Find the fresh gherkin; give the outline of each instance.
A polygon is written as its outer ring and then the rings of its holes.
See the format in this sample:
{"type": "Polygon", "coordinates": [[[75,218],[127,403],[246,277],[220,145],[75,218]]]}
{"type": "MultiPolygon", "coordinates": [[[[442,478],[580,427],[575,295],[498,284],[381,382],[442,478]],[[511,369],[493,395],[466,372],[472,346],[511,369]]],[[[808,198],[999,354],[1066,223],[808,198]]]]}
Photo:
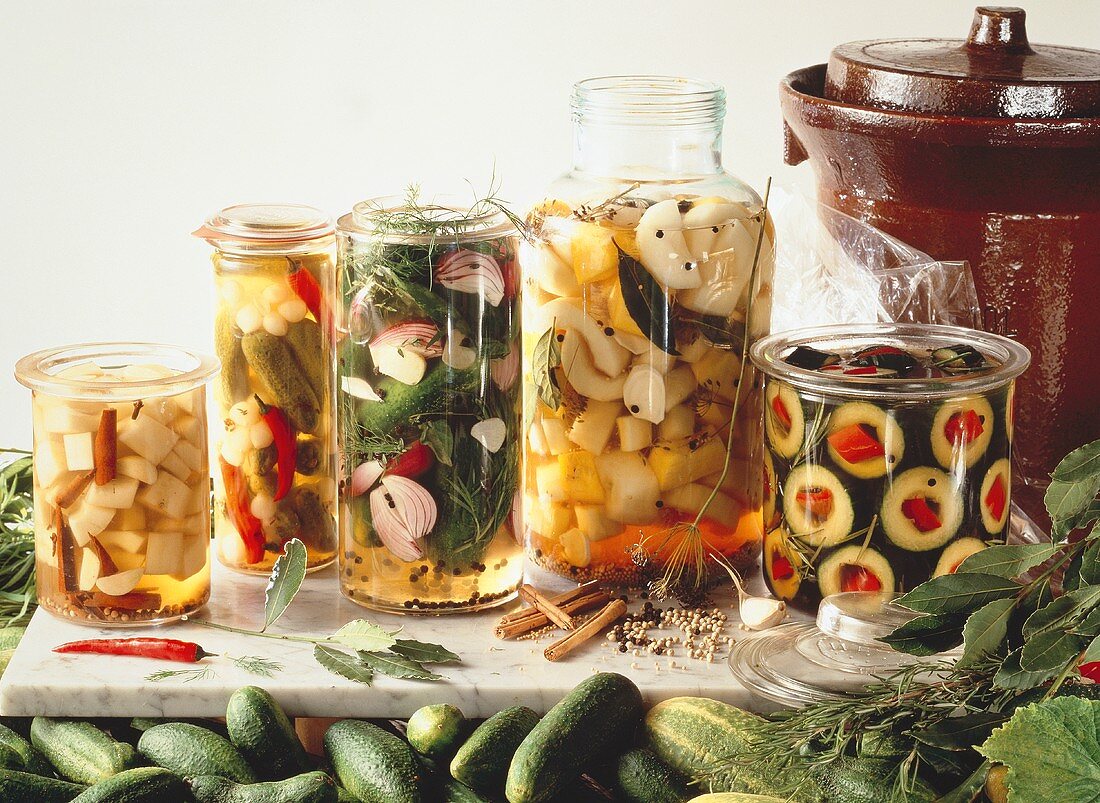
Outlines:
{"type": "Polygon", "coordinates": [[[242,349],[250,365],[274,396],[270,401],[282,408],[294,428],[301,432],[313,433],[318,427],[320,412],[318,400],[290,347],[283,338],[272,335],[264,331],[256,331],[244,336],[241,340],[242,349]]]}
{"type": "Polygon", "coordinates": [[[328,391],[328,367],[325,362],[327,352],[323,346],[322,331],[319,324],[311,319],[307,318],[289,325],[285,339],[302,370],[316,398],[320,401],[326,398],[328,391]]]}
{"type": "Polygon", "coordinates": [[[335,523],[332,516],[326,509],[317,492],[310,488],[300,488],[295,491],[294,498],[294,505],[300,524],[300,536],[305,543],[319,549],[333,542],[335,530],[335,523]]]}
{"type": "Polygon", "coordinates": [[[217,315],[215,323],[215,351],[221,363],[220,378],[224,406],[229,407],[247,398],[250,394],[248,371],[248,363],[243,352],[240,339],[236,336],[229,311],[223,308],[217,315]]]}

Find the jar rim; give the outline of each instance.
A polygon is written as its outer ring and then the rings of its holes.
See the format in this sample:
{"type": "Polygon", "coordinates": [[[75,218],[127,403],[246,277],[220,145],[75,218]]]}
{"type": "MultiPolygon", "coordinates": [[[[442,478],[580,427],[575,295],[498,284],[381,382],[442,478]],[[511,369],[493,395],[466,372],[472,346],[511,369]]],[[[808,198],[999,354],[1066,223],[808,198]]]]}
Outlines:
{"type": "Polygon", "coordinates": [[[571,102],[574,118],[578,122],[630,125],[713,125],[721,122],[725,113],[725,90],[720,84],[703,79],[653,74],[629,74],[591,77],[574,84],[571,102]]]}
{"type": "Polygon", "coordinates": [[[337,223],[337,230],[345,235],[378,238],[385,242],[422,244],[440,240],[467,242],[493,239],[515,233],[516,225],[500,205],[481,199],[467,200],[455,193],[429,194],[426,201],[413,200],[410,196],[393,194],[373,197],[356,203],[350,212],[340,217],[337,223]]]}
{"type": "Polygon", "coordinates": [[[20,359],[15,366],[15,379],[33,391],[66,398],[104,401],[177,395],[205,385],[220,368],[220,361],[215,357],[176,345],[144,342],[99,342],[52,347],[29,354],[20,359]],[[179,371],[167,377],[107,381],[57,376],[60,370],[82,362],[142,358],[145,363],[156,357],[183,364],[179,371]]]}
{"type": "Polygon", "coordinates": [[[327,212],[305,204],[279,202],[247,202],[228,206],[211,215],[192,234],[223,250],[233,247],[270,252],[284,246],[293,246],[330,237],[334,234],[335,223],[327,212]]]}

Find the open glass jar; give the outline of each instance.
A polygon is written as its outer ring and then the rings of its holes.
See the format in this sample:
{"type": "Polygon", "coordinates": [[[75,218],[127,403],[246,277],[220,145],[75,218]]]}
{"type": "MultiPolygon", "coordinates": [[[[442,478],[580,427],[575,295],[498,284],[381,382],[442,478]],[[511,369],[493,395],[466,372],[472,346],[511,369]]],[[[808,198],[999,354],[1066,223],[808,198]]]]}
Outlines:
{"type": "Polygon", "coordinates": [[[215,319],[215,348],[223,368],[215,391],[220,421],[215,478],[215,532],[219,560],[231,569],[268,574],[289,539],[298,538],[305,544],[311,571],[331,563],[336,554],[336,437],[333,410],[333,319],[335,238],[333,223],[325,213],[307,206],[284,204],[244,204],[231,206],[210,217],[195,234],[207,240],[216,250],[212,256],[218,298],[215,319]]]}
{"type": "Polygon", "coordinates": [[[775,239],[756,192],[721,169],[721,137],[725,92],[713,83],[655,76],[627,76],[585,80],[573,88],[574,164],[528,216],[533,241],[523,243],[525,423],[524,511],[528,556],[540,567],[577,580],[599,579],[629,586],[661,578],[667,586],[697,584],[711,553],[720,553],[741,569],[752,565],[761,545],[761,390],[758,376],[746,358],[747,344],[768,331],[775,239]]]}
{"type": "Polygon", "coordinates": [[[170,346],[147,344],[102,343],[49,349],[26,356],[16,366],[16,379],[32,390],[37,597],[40,605],[53,614],[78,623],[118,626],[169,621],[201,608],[209,598],[210,478],[208,463],[205,385],[217,369],[217,360],[170,346]]]}
{"type": "Polygon", "coordinates": [[[764,422],[767,443],[764,516],[767,530],[762,561],[766,583],[775,595],[813,611],[822,597],[851,591],[904,592],[936,575],[952,572],[965,558],[992,543],[1004,542],[1010,515],[1014,380],[1028,367],[1028,349],[1008,338],[958,327],[905,324],[818,327],[773,335],[753,345],[752,359],[766,375],[764,422]]]}
{"type": "Polygon", "coordinates": [[[516,263],[517,231],[508,218],[489,202],[463,203],[447,198],[392,197],[364,201],[339,220],[342,310],[338,366],[342,456],[340,580],[344,594],[357,603],[384,610],[435,613],[475,610],[512,599],[522,579],[522,552],[514,522],[519,466],[519,331],[516,263]]]}

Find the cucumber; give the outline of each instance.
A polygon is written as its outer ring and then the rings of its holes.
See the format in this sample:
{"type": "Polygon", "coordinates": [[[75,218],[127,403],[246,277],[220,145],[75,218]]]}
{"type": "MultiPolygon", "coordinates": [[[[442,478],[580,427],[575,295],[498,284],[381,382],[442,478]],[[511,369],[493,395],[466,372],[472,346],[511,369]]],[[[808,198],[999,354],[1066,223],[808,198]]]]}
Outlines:
{"type": "Polygon", "coordinates": [[[625,800],[634,803],[683,803],[691,798],[695,793],[689,790],[688,779],[679,772],[660,761],[650,750],[643,748],[628,751],[618,758],[615,767],[617,785],[625,800]]]}
{"type": "Polygon", "coordinates": [[[0,800],[15,803],[31,802],[40,803],[68,803],[84,791],[85,786],[36,774],[7,769],[0,769],[0,800]]]}
{"type": "Polygon", "coordinates": [[[170,719],[164,718],[136,717],[130,720],[130,728],[140,733],[159,725],[171,722],[187,722],[211,730],[224,736],[227,732],[223,723],[213,719],[191,718],[170,719]]]}
{"type": "Polygon", "coordinates": [[[72,803],[180,803],[190,800],[189,790],[185,782],[172,772],[158,767],[140,767],[121,772],[88,788],[73,799],[72,803]]]}
{"type": "Polygon", "coordinates": [[[24,765],[21,756],[13,749],[4,744],[0,744],[0,768],[5,769],[9,769],[23,771],[24,765]]]}
{"type": "Polygon", "coordinates": [[[304,372],[284,338],[274,336],[262,330],[242,336],[241,345],[249,364],[270,390],[272,397],[264,400],[281,408],[297,431],[307,433],[315,432],[319,423],[320,413],[319,402],[304,372]]]}
{"type": "Polygon", "coordinates": [[[702,795],[691,799],[689,803],[785,803],[786,799],[770,796],[740,793],[711,793],[702,795]]]}
{"type": "Polygon", "coordinates": [[[438,800],[442,803],[493,803],[490,799],[482,796],[481,794],[458,781],[451,779],[446,782],[439,790],[438,800]]]}
{"type": "Polygon", "coordinates": [[[532,803],[554,799],[558,790],[577,779],[586,768],[598,762],[611,748],[628,740],[643,711],[641,694],[636,685],[626,677],[615,673],[599,673],[584,680],[546,714],[521,743],[510,765],[506,783],[506,795],[510,803],[532,803]]]}
{"type": "Polygon", "coordinates": [[[311,319],[307,318],[289,325],[286,340],[316,397],[323,405],[327,395],[329,385],[327,381],[329,369],[325,358],[332,353],[324,348],[322,331],[320,325],[311,319]]]}
{"type": "Polygon", "coordinates": [[[334,771],[337,781],[363,803],[422,803],[420,787],[421,773],[416,757],[410,747],[398,737],[366,722],[355,720],[343,720],[332,725],[326,732],[323,738],[325,753],[334,771]]]}
{"type": "Polygon", "coordinates": [[[76,783],[93,784],[136,766],[136,756],[132,746],[117,741],[89,722],[41,717],[34,717],[31,727],[31,743],[52,765],[61,776],[76,783]]]}
{"type": "Polygon", "coordinates": [[[191,781],[191,791],[197,803],[338,803],[339,799],[336,783],[324,772],[312,771],[278,781],[242,785],[218,776],[199,776],[191,781]]]}
{"type": "Polygon", "coordinates": [[[420,754],[437,759],[453,755],[459,745],[465,726],[465,719],[460,709],[450,704],[427,705],[414,712],[407,722],[406,737],[410,745],[420,754]]]}
{"type": "MultiPolygon", "coordinates": [[[[882,800],[883,790],[891,788],[896,776],[898,761],[872,758],[841,757],[821,767],[813,773],[815,778],[830,800],[845,803],[877,803],[882,800]]],[[[907,791],[907,800],[913,803],[931,803],[939,798],[936,792],[918,778],[915,786],[907,791]]]]}
{"type": "Polygon", "coordinates": [[[155,726],[142,734],[138,743],[138,751],[151,762],[184,777],[194,777],[202,775],[218,775],[240,783],[254,783],[257,779],[255,774],[239,751],[226,739],[213,731],[189,723],[172,722],[155,726]]]}
{"type": "Polygon", "coordinates": [[[293,505],[300,526],[297,534],[307,545],[321,552],[333,549],[335,542],[335,522],[333,516],[329,513],[317,492],[313,488],[299,487],[294,490],[293,505]]]}
{"type": "Polygon", "coordinates": [[[338,786],[337,789],[337,803],[362,803],[359,799],[342,787],[338,786]]]}
{"type": "Polygon", "coordinates": [[[30,773],[52,777],[54,773],[52,768],[44,756],[25,738],[20,734],[4,725],[0,724],[0,744],[12,750],[19,755],[22,765],[16,768],[30,773]]]}
{"type": "Polygon", "coordinates": [[[222,401],[227,408],[249,397],[250,393],[248,371],[248,364],[243,353],[240,340],[236,335],[231,314],[227,308],[222,308],[216,316],[215,325],[215,352],[221,363],[220,378],[222,401]]]}
{"type": "Polygon", "coordinates": [[[503,788],[511,760],[518,747],[539,721],[539,715],[529,707],[517,706],[499,712],[478,726],[457,752],[450,764],[450,772],[453,777],[467,786],[483,792],[497,792],[503,788]]]}
{"type": "Polygon", "coordinates": [[[259,778],[265,780],[280,780],[308,772],[310,768],[308,756],[295,731],[292,723],[272,696],[263,689],[253,686],[245,686],[234,692],[230,698],[226,713],[226,724],[231,742],[241,753],[255,771],[259,778]]]}
{"type": "Polygon", "coordinates": [[[450,394],[476,391],[479,386],[479,374],[473,369],[455,370],[439,360],[416,385],[407,385],[386,376],[378,382],[375,389],[383,401],[360,401],[358,409],[358,419],[361,426],[370,432],[389,433],[408,424],[414,414],[435,410],[447,410],[446,397],[450,394]]]}

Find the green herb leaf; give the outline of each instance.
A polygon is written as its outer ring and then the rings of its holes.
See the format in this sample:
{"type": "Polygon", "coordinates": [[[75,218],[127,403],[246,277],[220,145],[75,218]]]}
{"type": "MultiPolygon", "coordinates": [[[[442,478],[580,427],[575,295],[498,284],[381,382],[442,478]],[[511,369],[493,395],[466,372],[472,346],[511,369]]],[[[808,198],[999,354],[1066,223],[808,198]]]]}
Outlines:
{"type": "Polygon", "coordinates": [[[1007,778],[1011,800],[1086,803],[1100,801],[1100,703],[1073,697],[1061,697],[1019,708],[1007,723],[992,734],[978,750],[984,757],[1009,767],[1007,778]]]}
{"type": "Polygon", "coordinates": [[[532,369],[538,397],[550,410],[556,411],[562,404],[561,390],[554,370],[561,365],[561,349],[556,337],[556,325],[552,325],[540,337],[535,346],[532,358],[532,369]]]}
{"type": "Polygon", "coordinates": [[[898,651],[920,656],[929,656],[954,648],[962,641],[964,620],[961,616],[941,615],[925,615],[912,620],[897,628],[889,635],[879,639],[898,651]]]}
{"type": "Polygon", "coordinates": [[[442,677],[426,669],[419,663],[399,655],[381,652],[359,652],[360,658],[373,669],[378,672],[397,678],[404,679],[433,681],[443,679],[442,677]]]}
{"type": "Polygon", "coordinates": [[[1100,441],[1094,441],[1071,452],[1059,462],[1051,476],[1058,481],[1072,483],[1100,476],[1100,441]]]}
{"type": "Polygon", "coordinates": [[[984,573],[1008,579],[1014,579],[1053,556],[1059,550],[1055,546],[1047,544],[1030,544],[1026,545],[995,545],[968,556],[957,569],[955,574],[968,573],[984,573]]]}
{"type": "Polygon", "coordinates": [[[433,453],[439,463],[448,466],[452,466],[452,456],[454,444],[454,435],[447,421],[442,419],[437,419],[424,423],[421,427],[421,440],[433,453]]]}
{"type": "Polygon", "coordinates": [[[963,629],[964,651],[958,663],[959,667],[970,665],[990,655],[996,654],[1006,639],[1008,625],[1014,611],[1016,600],[1011,597],[990,602],[974,613],[968,618],[963,629]]]}
{"type": "Polygon", "coordinates": [[[668,294],[644,267],[631,256],[619,249],[619,281],[625,306],[630,316],[644,335],[656,346],[669,355],[678,356],[673,328],[673,316],[668,300],[668,294]]]}
{"type": "Polygon", "coordinates": [[[394,636],[378,626],[366,620],[360,619],[348,623],[335,632],[329,639],[357,651],[366,651],[385,650],[391,648],[396,642],[394,636]]]}
{"type": "Polygon", "coordinates": [[[1020,657],[1021,668],[1026,671],[1037,672],[1060,669],[1081,650],[1082,642],[1081,637],[1058,630],[1048,630],[1028,640],[1023,646],[1020,657]]]}
{"type": "Polygon", "coordinates": [[[1079,665],[1100,661],[1100,636],[1096,636],[1089,644],[1080,658],[1079,665]]]}
{"type": "Polygon", "coordinates": [[[458,655],[437,644],[421,642],[407,639],[398,639],[389,650],[411,660],[421,663],[457,663],[461,660],[458,655]]]}
{"type": "Polygon", "coordinates": [[[980,711],[965,715],[945,719],[927,728],[913,730],[913,735],[916,740],[928,745],[951,751],[970,751],[975,744],[981,744],[996,727],[1008,719],[1007,714],[984,711],[980,711]]]}
{"type": "Polygon", "coordinates": [[[371,667],[355,656],[322,644],[316,644],[314,651],[314,657],[321,666],[332,673],[353,681],[371,685],[373,678],[373,671],[371,667]]]}
{"type": "Polygon", "coordinates": [[[1092,502],[1075,516],[1053,522],[1052,529],[1052,541],[1057,542],[1064,540],[1067,535],[1073,531],[1087,527],[1100,519],[1100,500],[1092,502]]]}
{"type": "Polygon", "coordinates": [[[1091,543],[1086,547],[1081,557],[1082,557],[1079,576],[1082,584],[1095,584],[1100,583],[1100,540],[1091,543]]]}
{"type": "Polygon", "coordinates": [[[1022,691],[1035,688],[1049,680],[1057,673],[1058,667],[1040,671],[1028,671],[1023,669],[1020,662],[1022,650],[1018,649],[1010,653],[1001,664],[994,678],[994,686],[999,689],[1016,690],[1022,691]]]}
{"type": "Polygon", "coordinates": [[[936,803],[973,803],[978,797],[984,788],[991,762],[985,761],[957,787],[938,799],[936,803]]]}
{"type": "Polygon", "coordinates": [[[1052,521],[1062,521],[1074,518],[1086,510],[1095,499],[1100,490],[1100,475],[1095,475],[1079,481],[1068,482],[1057,480],[1052,480],[1045,494],[1044,502],[1052,521]]]}
{"type": "Polygon", "coordinates": [[[1022,636],[1027,639],[1063,625],[1071,614],[1078,609],[1074,599],[1065,595],[1053,600],[1048,604],[1032,613],[1025,621],[1022,628],[1022,636]]]}
{"type": "Polygon", "coordinates": [[[923,583],[895,601],[902,606],[921,613],[942,614],[977,609],[991,601],[1018,593],[1022,587],[1011,580],[990,574],[968,572],[944,575],[923,583]]]}
{"type": "Polygon", "coordinates": [[[265,623],[261,632],[266,630],[280,618],[298,592],[305,577],[308,558],[305,546],[299,539],[295,538],[286,543],[283,553],[275,563],[265,590],[265,623]]]}

